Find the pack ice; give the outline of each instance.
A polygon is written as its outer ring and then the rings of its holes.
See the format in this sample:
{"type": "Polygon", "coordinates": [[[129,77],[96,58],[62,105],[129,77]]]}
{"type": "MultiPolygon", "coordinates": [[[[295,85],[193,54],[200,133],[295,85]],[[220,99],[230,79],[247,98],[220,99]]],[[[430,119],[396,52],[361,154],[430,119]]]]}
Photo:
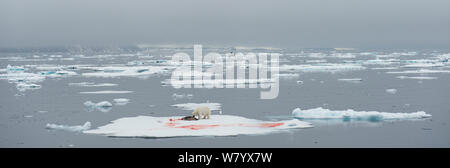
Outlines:
{"type": "Polygon", "coordinates": [[[46,126],[47,129],[64,130],[66,131],[77,132],[81,132],[90,129],[91,125],[91,124],[89,121],[82,125],[71,126],[63,125],[61,125],[48,123],[46,126]]]}
{"type": "Polygon", "coordinates": [[[351,109],[345,110],[331,110],[320,107],[316,108],[305,110],[298,108],[294,109],[292,113],[294,117],[304,119],[328,119],[359,120],[375,121],[390,120],[414,119],[428,118],[432,116],[424,112],[425,111],[421,111],[410,113],[391,113],[387,112],[369,111],[355,111],[351,109]]]}
{"type": "Polygon", "coordinates": [[[225,136],[248,135],[253,135],[264,134],[298,128],[308,128],[313,126],[309,123],[295,119],[271,122],[267,121],[262,121],[238,116],[228,115],[212,115],[210,119],[191,121],[180,120],[181,116],[173,117],[161,117],[143,116],[120,118],[104,126],[99,127],[95,129],[83,131],[83,133],[90,134],[96,134],[117,137],[153,137],[157,138],[168,137],[197,136],[225,136]]]}

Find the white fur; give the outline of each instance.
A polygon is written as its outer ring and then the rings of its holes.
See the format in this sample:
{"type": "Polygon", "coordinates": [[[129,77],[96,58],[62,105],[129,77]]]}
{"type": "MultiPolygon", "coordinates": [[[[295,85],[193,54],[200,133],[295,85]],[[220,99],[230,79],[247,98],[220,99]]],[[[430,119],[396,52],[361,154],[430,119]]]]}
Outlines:
{"type": "Polygon", "coordinates": [[[196,108],[195,109],[192,114],[193,115],[198,117],[198,119],[209,119],[211,114],[211,111],[209,107],[205,106],[201,106],[196,108]]]}

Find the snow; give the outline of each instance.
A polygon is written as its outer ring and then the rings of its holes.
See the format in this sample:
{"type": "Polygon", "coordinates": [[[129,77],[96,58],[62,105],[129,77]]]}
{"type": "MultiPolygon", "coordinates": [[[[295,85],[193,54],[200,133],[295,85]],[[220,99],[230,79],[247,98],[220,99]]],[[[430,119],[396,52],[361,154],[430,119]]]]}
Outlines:
{"type": "Polygon", "coordinates": [[[90,69],[98,72],[93,72],[83,73],[82,76],[91,77],[119,77],[126,76],[130,77],[137,76],[146,76],[150,75],[166,73],[170,71],[168,70],[174,69],[174,67],[166,66],[135,66],[131,67],[119,66],[112,66],[108,67],[90,67],[85,69],[90,69]]]}
{"type": "Polygon", "coordinates": [[[387,112],[369,111],[355,111],[351,109],[345,110],[331,110],[320,107],[306,110],[302,110],[299,108],[294,109],[292,113],[294,117],[298,118],[307,119],[337,119],[352,120],[350,119],[359,120],[377,121],[388,120],[414,119],[428,118],[432,116],[424,112],[425,111],[421,111],[410,113],[391,113],[387,112]]]}
{"type": "Polygon", "coordinates": [[[391,94],[395,94],[397,91],[397,89],[386,89],[386,92],[391,94]]]}
{"type": "Polygon", "coordinates": [[[341,81],[352,82],[357,83],[362,82],[362,79],[360,78],[342,78],[337,80],[341,81]]]}
{"type": "Polygon", "coordinates": [[[210,110],[214,111],[215,110],[221,110],[221,104],[219,103],[186,103],[182,104],[176,104],[171,106],[184,110],[193,110],[197,107],[202,106],[206,106],[210,108],[210,110]]]}
{"type": "Polygon", "coordinates": [[[62,130],[74,132],[81,132],[90,129],[91,125],[91,124],[89,121],[82,125],[70,126],[64,125],[52,124],[48,123],[46,126],[47,129],[62,130]]]}
{"type": "Polygon", "coordinates": [[[92,111],[96,109],[102,112],[106,112],[110,111],[113,105],[109,102],[108,101],[104,101],[97,103],[95,103],[91,101],[87,101],[84,103],[84,107],[85,105],[88,111],[92,111]]]}
{"type": "Polygon", "coordinates": [[[18,83],[16,86],[17,89],[22,92],[28,90],[33,90],[40,89],[41,87],[41,85],[34,84],[30,83],[18,83]]]}
{"type": "Polygon", "coordinates": [[[420,69],[418,70],[413,70],[401,71],[397,71],[387,72],[385,73],[392,74],[418,74],[435,73],[450,73],[450,70],[438,70],[424,69],[420,69]]]}
{"type": "Polygon", "coordinates": [[[345,71],[358,70],[362,70],[366,68],[364,67],[359,64],[345,64],[329,63],[325,63],[323,64],[312,64],[292,65],[281,65],[279,68],[280,72],[285,71],[292,71],[311,72],[334,72],[345,71]]]}
{"type": "Polygon", "coordinates": [[[126,98],[117,98],[112,100],[114,101],[116,105],[124,105],[128,104],[130,100],[126,98]]]}
{"type": "Polygon", "coordinates": [[[404,79],[411,79],[424,80],[428,80],[437,79],[437,77],[433,77],[421,76],[398,76],[395,78],[404,79]]]}
{"type": "Polygon", "coordinates": [[[133,91],[119,91],[109,90],[106,90],[102,91],[98,91],[84,92],[80,92],[80,94],[120,94],[133,93],[133,91]]]}
{"type": "Polygon", "coordinates": [[[183,116],[169,117],[162,117],[142,116],[121,118],[113,121],[111,123],[92,130],[83,131],[83,133],[90,134],[96,134],[117,137],[153,137],[157,138],[170,137],[197,136],[225,136],[248,135],[253,135],[266,134],[274,132],[286,131],[290,129],[303,128],[308,128],[313,126],[310,123],[302,121],[296,119],[270,122],[268,121],[262,121],[238,116],[228,115],[211,115],[210,119],[199,120],[195,121],[190,121],[178,120],[183,116]]]}
{"type": "Polygon", "coordinates": [[[102,83],[96,84],[92,82],[81,82],[79,83],[70,83],[67,85],[72,86],[88,87],[104,87],[113,86],[117,86],[117,84],[109,83],[102,83]]]}

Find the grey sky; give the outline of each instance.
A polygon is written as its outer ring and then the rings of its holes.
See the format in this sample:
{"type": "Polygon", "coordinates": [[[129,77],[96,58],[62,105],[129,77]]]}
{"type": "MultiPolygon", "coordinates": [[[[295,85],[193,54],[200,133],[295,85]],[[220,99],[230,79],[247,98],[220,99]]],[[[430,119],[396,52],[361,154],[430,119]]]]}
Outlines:
{"type": "Polygon", "coordinates": [[[156,44],[190,44],[197,43],[205,45],[237,45],[260,46],[289,47],[357,47],[380,48],[450,48],[450,1],[446,0],[302,0],[249,0],[245,1],[241,0],[162,0],[156,1],[96,0],[0,0],[0,47],[50,46],[71,45],[122,45],[143,43],[156,44]]]}

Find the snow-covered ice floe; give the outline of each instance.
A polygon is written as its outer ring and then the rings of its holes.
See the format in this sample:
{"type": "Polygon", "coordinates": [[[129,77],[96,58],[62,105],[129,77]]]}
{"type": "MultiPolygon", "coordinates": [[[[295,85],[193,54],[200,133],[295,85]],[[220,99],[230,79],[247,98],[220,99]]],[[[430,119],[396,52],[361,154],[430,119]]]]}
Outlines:
{"type": "Polygon", "coordinates": [[[100,91],[84,92],[80,92],[80,94],[122,94],[133,93],[133,91],[121,91],[107,90],[103,90],[105,91],[100,91]]]}
{"type": "Polygon", "coordinates": [[[112,100],[114,101],[116,105],[124,105],[128,104],[130,100],[126,98],[117,98],[112,100]]]}
{"type": "Polygon", "coordinates": [[[428,80],[437,79],[437,77],[420,76],[419,76],[398,76],[395,78],[404,79],[411,79],[424,80],[428,80]]]}
{"type": "Polygon", "coordinates": [[[202,106],[206,106],[210,108],[210,110],[221,110],[221,104],[219,103],[185,103],[181,104],[176,104],[171,106],[184,110],[193,110],[197,107],[202,106]]]}
{"type": "Polygon", "coordinates": [[[47,129],[62,130],[74,132],[81,132],[87,130],[89,130],[91,126],[91,124],[89,121],[82,125],[71,126],[63,125],[61,125],[48,123],[46,126],[47,129]]]}
{"type": "Polygon", "coordinates": [[[108,112],[110,109],[111,111],[112,105],[113,107],[112,103],[108,102],[109,101],[104,101],[96,103],[95,103],[91,101],[86,101],[84,104],[85,108],[86,107],[88,111],[92,111],[96,109],[102,112],[108,112]]]}
{"type": "Polygon", "coordinates": [[[316,108],[304,110],[297,108],[293,110],[292,115],[297,118],[304,119],[336,119],[349,120],[347,121],[354,120],[379,121],[388,120],[417,119],[428,118],[432,116],[424,112],[425,111],[421,111],[410,113],[392,113],[388,112],[368,111],[355,111],[351,109],[345,110],[331,110],[320,107],[316,108]]]}
{"type": "Polygon", "coordinates": [[[33,90],[40,89],[41,87],[41,85],[34,84],[30,83],[18,83],[16,86],[17,89],[22,92],[28,90],[33,90]]]}
{"type": "Polygon", "coordinates": [[[397,89],[386,89],[386,92],[391,94],[395,94],[397,91],[397,89]]]}
{"type": "Polygon", "coordinates": [[[98,83],[98,84],[91,82],[81,82],[77,83],[70,83],[67,85],[72,86],[88,87],[102,87],[117,86],[117,84],[109,83],[98,83]]]}
{"type": "Polygon", "coordinates": [[[385,73],[392,74],[421,74],[438,73],[450,73],[450,70],[438,70],[424,69],[420,69],[418,70],[413,70],[399,71],[395,71],[387,72],[385,73]]]}
{"type": "Polygon", "coordinates": [[[121,66],[117,66],[115,67],[92,67],[86,68],[84,69],[88,69],[96,71],[97,72],[91,72],[83,73],[82,76],[91,77],[125,77],[146,76],[150,75],[161,74],[170,72],[171,69],[174,69],[174,67],[166,66],[137,66],[131,67],[121,66]]]}
{"type": "Polygon", "coordinates": [[[301,128],[308,128],[313,126],[309,123],[295,119],[279,121],[262,121],[238,116],[228,115],[211,115],[210,119],[191,121],[181,120],[181,116],[173,117],[162,117],[142,116],[121,118],[113,121],[109,124],[95,129],[83,131],[83,133],[90,134],[96,134],[114,137],[144,137],[153,138],[197,136],[225,136],[248,135],[253,135],[266,134],[275,132],[286,131],[290,129],[301,128]]]}
{"type": "Polygon", "coordinates": [[[342,81],[355,83],[359,83],[363,81],[361,78],[342,78],[337,80],[342,81]]]}
{"type": "Polygon", "coordinates": [[[280,65],[279,70],[281,72],[285,71],[289,72],[292,71],[311,72],[336,72],[345,71],[362,70],[366,69],[365,67],[359,64],[344,64],[328,63],[325,63],[321,64],[312,64],[292,65],[280,65]]]}

